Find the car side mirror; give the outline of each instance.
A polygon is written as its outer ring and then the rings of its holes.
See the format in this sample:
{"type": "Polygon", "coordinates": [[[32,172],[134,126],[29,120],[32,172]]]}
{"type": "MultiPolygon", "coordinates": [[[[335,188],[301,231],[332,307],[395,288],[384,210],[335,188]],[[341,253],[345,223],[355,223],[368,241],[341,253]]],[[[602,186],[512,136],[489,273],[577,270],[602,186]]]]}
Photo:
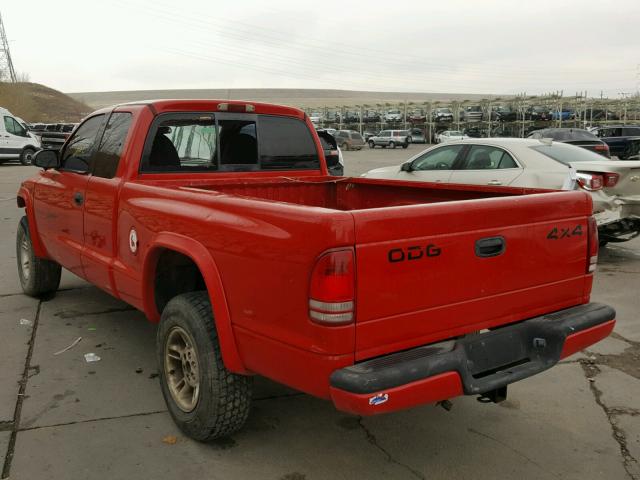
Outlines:
{"type": "Polygon", "coordinates": [[[401,165],[401,171],[408,172],[412,172],[413,170],[412,162],[408,162],[401,165]]]}
{"type": "Polygon", "coordinates": [[[33,158],[32,164],[45,170],[58,168],[59,166],[58,152],[54,150],[46,150],[41,150],[36,153],[33,158]]]}

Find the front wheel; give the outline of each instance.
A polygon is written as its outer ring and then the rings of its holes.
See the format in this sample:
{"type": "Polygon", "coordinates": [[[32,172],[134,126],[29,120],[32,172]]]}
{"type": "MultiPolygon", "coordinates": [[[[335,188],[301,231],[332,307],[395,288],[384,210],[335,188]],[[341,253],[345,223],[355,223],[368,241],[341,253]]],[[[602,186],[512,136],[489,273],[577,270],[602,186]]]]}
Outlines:
{"type": "Polygon", "coordinates": [[[404,149],[408,148],[408,143],[406,143],[402,145],[403,150],[404,149]]]}
{"type": "Polygon", "coordinates": [[[374,149],[375,147],[375,143],[373,141],[369,141],[368,144],[369,148],[374,149]]]}
{"type": "Polygon", "coordinates": [[[37,257],[34,253],[30,236],[27,218],[23,217],[20,222],[16,237],[16,254],[19,279],[23,290],[25,294],[34,297],[38,297],[55,292],[58,289],[61,277],[61,267],[58,263],[45,259],[37,257]]]}
{"type": "Polygon", "coordinates": [[[22,150],[20,157],[20,163],[25,166],[31,165],[32,163],[33,157],[36,151],[32,148],[31,147],[27,147],[22,150]]]}
{"type": "Polygon", "coordinates": [[[389,143],[389,147],[395,149],[396,147],[395,141],[394,143],[393,141],[389,143]]]}
{"type": "Polygon", "coordinates": [[[211,305],[207,292],[202,291],[182,294],[173,298],[163,310],[157,334],[156,348],[162,392],[170,414],[177,425],[186,435],[198,441],[208,441],[231,434],[242,428],[248,416],[251,402],[252,377],[231,373],[224,365],[215,327],[211,305]]]}
{"type": "Polygon", "coordinates": [[[348,150],[349,148],[348,149],[348,144],[345,142],[343,142],[340,146],[341,149],[344,150],[348,150]]]}

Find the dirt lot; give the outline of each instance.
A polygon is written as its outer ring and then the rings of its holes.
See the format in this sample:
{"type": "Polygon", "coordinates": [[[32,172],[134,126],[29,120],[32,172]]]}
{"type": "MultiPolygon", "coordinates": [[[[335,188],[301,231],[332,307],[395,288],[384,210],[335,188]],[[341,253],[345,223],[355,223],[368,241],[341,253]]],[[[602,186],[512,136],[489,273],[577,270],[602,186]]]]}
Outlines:
{"type": "MultiPolygon", "coordinates": [[[[640,479],[640,239],[602,250],[592,300],[611,303],[618,311],[618,323],[614,335],[591,350],[574,356],[548,372],[509,387],[509,400],[497,405],[484,405],[471,398],[455,399],[452,412],[430,405],[386,416],[359,418],[339,413],[329,404],[258,378],[253,411],[245,429],[232,437],[206,446],[183,437],[167,414],[158,384],[154,354],[155,326],[147,323],[141,314],[70,274],[64,274],[61,290],[55,297],[42,302],[21,295],[16,273],[14,238],[21,212],[14,203],[18,183],[36,168],[6,164],[0,166],[0,198],[3,209],[0,242],[0,458],[5,475],[13,479],[145,479],[150,478],[255,479],[485,479],[640,479]],[[93,352],[102,360],[86,364],[83,354],[93,352]],[[54,356],[81,336],[82,340],[68,351],[54,356]]],[[[398,163],[421,150],[414,144],[408,149],[346,152],[347,173],[354,175],[379,166],[398,163]]]]}

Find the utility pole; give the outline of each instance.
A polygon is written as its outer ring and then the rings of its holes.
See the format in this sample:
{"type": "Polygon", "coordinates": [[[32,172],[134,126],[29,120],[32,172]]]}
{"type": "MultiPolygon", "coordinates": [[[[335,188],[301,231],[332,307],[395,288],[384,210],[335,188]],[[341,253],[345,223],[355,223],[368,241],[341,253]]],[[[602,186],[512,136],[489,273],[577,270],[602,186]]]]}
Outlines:
{"type": "Polygon", "coordinates": [[[9,48],[9,44],[6,35],[4,25],[0,14],[0,81],[8,81],[13,83],[17,83],[17,78],[12,61],[9,48]]]}

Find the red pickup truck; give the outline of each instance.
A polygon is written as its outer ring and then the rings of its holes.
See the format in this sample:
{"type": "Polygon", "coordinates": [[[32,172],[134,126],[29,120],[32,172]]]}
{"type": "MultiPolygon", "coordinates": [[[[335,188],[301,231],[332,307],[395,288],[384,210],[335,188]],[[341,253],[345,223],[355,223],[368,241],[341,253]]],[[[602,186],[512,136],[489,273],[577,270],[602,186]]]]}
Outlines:
{"type": "Polygon", "coordinates": [[[448,185],[328,176],[322,146],[308,117],[298,109],[258,103],[204,100],[165,100],[127,104],[94,112],[79,125],[60,152],[40,150],[33,162],[44,169],[21,185],[16,201],[27,210],[16,236],[19,276],[24,292],[37,297],[57,290],[62,266],[144,312],[151,322],[158,322],[157,353],[162,390],[172,417],[186,434],[201,441],[232,433],[244,424],[251,402],[251,376],[258,374],[333,403],[342,411],[365,415],[388,412],[463,395],[478,395],[495,402],[505,397],[507,385],[546,370],[565,357],[609,335],[615,324],[615,310],[589,301],[599,244],[589,195],[581,191],[553,192],[518,188],[448,185]]]}

